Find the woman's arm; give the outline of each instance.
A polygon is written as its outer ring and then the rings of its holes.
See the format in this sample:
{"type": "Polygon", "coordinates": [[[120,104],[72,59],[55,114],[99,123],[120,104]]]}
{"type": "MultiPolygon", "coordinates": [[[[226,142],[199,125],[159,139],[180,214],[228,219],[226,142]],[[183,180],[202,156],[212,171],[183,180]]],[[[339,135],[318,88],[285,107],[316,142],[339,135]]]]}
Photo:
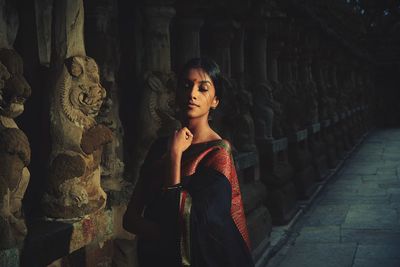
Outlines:
{"type": "Polygon", "coordinates": [[[169,173],[166,178],[164,186],[167,188],[178,185],[181,181],[181,164],[182,154],[191,144],[193,139],[193,135],[188,128],[184,127],[178,131],[172,136],[171,143],[169,149],[169,173]]]}
{"type": "Polygon", "coordinates": [[[130,232],[146,239],[153,240],[158,240],[160,236],[160,228],[157,224],[142,217],[142,213],[145,205],[144,197],[145,191],[144,193],[145,188],[143,185],[142,179],[140,179],[136,185],[129,203],[126,211],[123,217],[123,225],[124,229],[130,232]]]}

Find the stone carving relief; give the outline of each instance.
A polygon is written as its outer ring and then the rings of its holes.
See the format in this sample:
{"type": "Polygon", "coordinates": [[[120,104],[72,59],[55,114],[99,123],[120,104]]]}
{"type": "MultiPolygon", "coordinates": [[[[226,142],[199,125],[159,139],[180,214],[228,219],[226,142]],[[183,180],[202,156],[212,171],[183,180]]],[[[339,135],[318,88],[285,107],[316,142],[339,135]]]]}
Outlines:
{"type": "Polygon", "coordinates": [[[273,130],[274,108],[275,104],[273,98],[273,88],[267,83],[260,83],[255,86],[253,90],[254,106],[254,119],[256,130],[256,138],[259,140],[273,140],[273,130]]]}
{"type": "Polygon", "coordinates": [[[24,112],[24,103],[31,93],[31,89],[23,75],[23,64],[22,59],[15,50],[2,48],[0,51],[0,237],[0,249],[6,249],[16,246],[21,246],[27,233],[27,230],[22,210],[22,200],[29,182],[30,177],[30,173],[27,167],[29,165],[31,152],[29,142],[24,132],[20,130],[14,120],[14,119],[24,112]]]}
{"type": "Polygon", "coordinates": [[[253,99],[251,93],[245,90],[239,90],[236,96],[236,107],[237,107],[235,119],[235,128],[231,130],[234,131],[234,136],[233,141],[234,145],[238,151],[257,151],[255,144],[255,127],[253,119],[251,112],[253,105],[253,99]]]}
{"type": "Polygon", "coordinates": [[[111,130],[103,124],[97,124],[96,119],[106,95],[104,88],[100,84],[98,65],[92,58],[85,56],[75,56],[65,60],[63,67],[57,81],[55,89],[51,98],[51,107],[50,111],[51,121],[52,150],[50,160],[47,188],[43,201],[44,210],[48,217],[64,219],[70,219],[84,216],[102,209],[106,203],[106,195],[100,185],[100,164],[103,145],[109,143],[113,139],[111,130]]]}
{"type": "Polygon", "coordinates": [[[132,157],[132,169],[128,171],[132,175],[129,180],[134,181],[138,178],[139,172],[152,143],[159,137],[168,136],[176,129],[181,127],[179,122],[175,117],[175,97],[176,79],[174,73],[165,73],[152,71],[146,73],[144,76],[144,90],[141,102],[140,115],[138,126],[139,133],[138,134],[139,137],[135,146],[132,157]]]}

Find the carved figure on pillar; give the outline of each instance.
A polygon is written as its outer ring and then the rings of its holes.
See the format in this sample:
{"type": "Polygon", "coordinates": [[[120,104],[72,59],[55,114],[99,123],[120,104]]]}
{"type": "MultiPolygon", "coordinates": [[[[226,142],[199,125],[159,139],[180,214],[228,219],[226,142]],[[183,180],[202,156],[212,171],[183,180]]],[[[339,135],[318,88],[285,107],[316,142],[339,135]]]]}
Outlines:
{"type": "Polygon", "coordinates": [[[254,114],[256,129],[256,138],[259,140],[273,140],[273,127],[274,107],[273,94],[272,96],[273,89],[269,84],[265,83],[260,83],[255,85],[253,89],[254,107],[254,114]]]}
{"type": "Polygon", "coordinates": [[[176,79],[173,73],[166,74],[159,72],[149,72],[144,75],[144,90],[141,102],[139,124],[141,127],[138,136],[139,136],[136,148],[133,153],[133,159],[131,172],[132,174],[131,180],[135,181],[139,176],[140,169],[144,161],[148,151],[153,142],[159,137],[163,136],[167,136],[180,127],[180,123],[175,117],[174,102],[175,96],[174,91],[176,87],[176,79]]]}
{"type": "Polygon", "coordinates": [[[50,163],[47,189],[43,199],[43,205],[45,213],[49,217],[65,219],[70,219],[84,216],[95,212],[103,208],[106,203],[106,195],[100,185],[100,164],[103,145],[112,141],[112,133],[109,128],[95,121],[106,95],[105,89],[101,86],[98,67],[94,59],[86,56],[75,56],[66,59],[51,97],[51,107],[50,112],[51,122],[52,152],[50,156],[50,163]]]}
{"type": "Polygon", "coordinates": [[[251,93],[245,90],[239,90],[236,96],[236,105],[237,109],[235,119],[235,127],[233,141],[236,149],[240,151],[256,151],[257,149],[255,143],[255,127],[252,115],[251,114],[251,110],[253,106],[253,101],[251,93]]]}
{"type": "Polygon", "coordinates": [[[22,200],[28,185],[30,177],[30,173],[27,167],[29,165],[31,153],[28,139],[24,133],[18,127],[14,119],[23,113],[24,109],[24,103],[31,93],[31,89],[23,75],[23,63],[21,58],[15,50],[3,48],[0,51],[0,237],[0,249],[5,249],[17,246],[22,246],[27,230],[22,209],[22,200]]]}
{"type": "Polygon", "coordinates": [[[316,84],[313,79],[311,69],[311,65],[310,67],[311,61],[309,55],[309,51],[302,50],[301,53],[302,55],[300,59],[299,70],[300,74],[299,85],[301,93],[300,95],[305,108],[305,121],[306,125],[310,125],[318,123],[319,119],[318,108],[317,95],[317,91],[316,84]]]}

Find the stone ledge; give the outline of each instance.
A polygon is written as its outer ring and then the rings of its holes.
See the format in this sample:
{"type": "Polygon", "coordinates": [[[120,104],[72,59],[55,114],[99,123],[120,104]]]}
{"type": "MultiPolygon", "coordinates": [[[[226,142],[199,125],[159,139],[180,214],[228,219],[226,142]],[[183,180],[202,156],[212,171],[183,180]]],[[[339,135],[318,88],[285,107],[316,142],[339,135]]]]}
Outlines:
{"type": "Polygon", "coordinates": [[[45,219],[38,220],[29,225],[28,232],[22,257],[23,266],[40,266],[47,265],[58,259],[68,255],[77,250],[90,244],[95,243],[102,244],[113,237],[114,224],[113,211],[109,210],[104,210],[73,222],[66,222],[43,220],[45,219]]]}
{"type": "Polygon", "coordinates": [[[328,118],[327,120],[325,120],[321,121],[321,124],[323,128],[325,128],[329,127],[331,122],[330,121],[328,118]]]}
{"type": "Polygon", "coordinates": [[[238,171],[243,170],[250,167],[256,166],[258,163],[258,153],[254,151],[250,151],[252,152],[240,152],[236,155],[234,157],[235,164],[238,171]]]}
{"type": "Polygon", "coordinates": [[[20,252],[18,248],[10,248],[12,249],[0,250],[0,266],[9,267],[19,267],[20,265],[20,252]]]}
{"type": "Polygon", "coordinates": [[[308,135],[311,135],[317,133],[321,130],[321,123],[316,123],[311,125],[310,125],[307,130],[308,131],[308,135]]]}
{"type": "Polygon", "coordinates": [[[292,143],[297,143],[302,141],[308,138],[308,133],[307,129],[305,129],[303,130],[297,131],[297,132],[289,136],[289,142],[292,143]]]}

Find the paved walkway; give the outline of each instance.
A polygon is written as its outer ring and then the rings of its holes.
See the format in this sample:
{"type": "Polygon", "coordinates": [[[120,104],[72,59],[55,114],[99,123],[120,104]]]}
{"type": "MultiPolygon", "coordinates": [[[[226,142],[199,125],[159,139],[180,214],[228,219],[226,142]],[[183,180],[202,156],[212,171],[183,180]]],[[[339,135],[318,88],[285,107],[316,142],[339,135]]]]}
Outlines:
{"type": "Polygon", "coordinates": [[[321,192],[312,205],[296,225],[287,244],[271,259],[267,267],[400,267],[400,221],[399,217],[400,207],[400,129],[391,129],[387,130],[377,130],[369,134],[363,143],[346,162],[337,175],[332,178],[321,192]]]}

